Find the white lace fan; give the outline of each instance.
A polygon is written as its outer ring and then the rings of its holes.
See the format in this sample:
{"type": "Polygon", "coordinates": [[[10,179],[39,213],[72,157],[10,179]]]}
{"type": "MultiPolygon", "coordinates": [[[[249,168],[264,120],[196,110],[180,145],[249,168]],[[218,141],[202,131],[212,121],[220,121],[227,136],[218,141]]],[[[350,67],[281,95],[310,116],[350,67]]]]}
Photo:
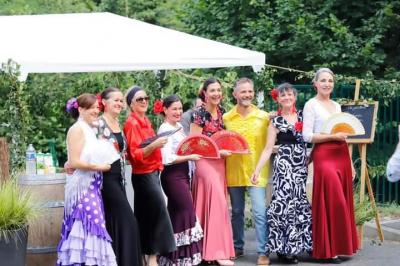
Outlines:
{"type": "Polygon", "coordinates": [[[90,161],[90,163],[99,164],[111,164],[121,157],[119,155],[118,153],[111,142],[105,139],[96,140],[96,144],[95,151],[91,156],[90,161]]]}
{"type": "Polygon", "coordinates": [[[349,134],[351,136],[360,135],[364,135],[365,131],[364,127],[358,118],[353,115],[348,113],[343,112],[341,113],[335,114],[328,118],[323,125],[321,133],[332,134],[334,134],[340,132],[349,134]]]}

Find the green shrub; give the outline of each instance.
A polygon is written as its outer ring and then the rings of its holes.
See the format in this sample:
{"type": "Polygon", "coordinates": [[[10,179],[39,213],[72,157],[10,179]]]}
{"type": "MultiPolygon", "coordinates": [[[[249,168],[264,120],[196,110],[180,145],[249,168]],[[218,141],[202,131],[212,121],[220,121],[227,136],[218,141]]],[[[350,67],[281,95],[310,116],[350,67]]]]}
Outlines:
{"type": "Polygon", "coordinates": [[[28,221],[36,217],[38,213],[38,208],[33,204],[32,197],[30,191],[22,189],[18,186],[17,182],[10,180],[3,182],[0,186],[0,238],[5,238],[6,240],[11,236],[10,232],[24,227],[28,224],[28,221]]]}

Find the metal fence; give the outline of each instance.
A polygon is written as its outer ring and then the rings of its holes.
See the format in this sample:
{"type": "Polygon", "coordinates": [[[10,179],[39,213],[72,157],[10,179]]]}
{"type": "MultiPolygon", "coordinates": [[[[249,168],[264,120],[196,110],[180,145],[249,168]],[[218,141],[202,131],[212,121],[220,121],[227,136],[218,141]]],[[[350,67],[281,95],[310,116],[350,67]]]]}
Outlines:
{"type": "MultiPolygon", "coordinates": [[[[400,119],[400,96],[393,99],[385,106],[383,101],[379,101],[379,105],[377,117],[377,123],[374,142],[367,147],[367,162],[369,169],[372,184],[374,191],[376,201],[380,203],[392,202],[396,202],[400,204],[400,182],[392,183],[388,182],[386,178],[385,172],[387,161],[393,153],[399,140],[398,137],[398,127],[400,119]]],[[[315,95],[314,88],[310,85],[294,85],[298,91],[297,104],[297,108],[303,108],[306,101],[315,95]]],[[[334,88],[333,99],[343,98],[354,99],[354,85],[341,85],[334,88]]],[[[355,160],[358,156],[358,152],[354,152],[354,160],[356,167],[360,167],[359,161],[355,160]]],[[[269,110],[273,110],[276,107],[272,101],[269,101],[269,110]]],[[[363,92],[361,83],[360,94],[366,98],[371,98],[363,92]]]]}

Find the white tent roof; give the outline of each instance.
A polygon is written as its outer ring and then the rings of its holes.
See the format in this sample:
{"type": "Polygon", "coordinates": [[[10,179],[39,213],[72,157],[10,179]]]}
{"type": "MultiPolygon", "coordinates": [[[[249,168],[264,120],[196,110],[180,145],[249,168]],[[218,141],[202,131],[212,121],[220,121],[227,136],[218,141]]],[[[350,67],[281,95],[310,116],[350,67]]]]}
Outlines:
{"type": "Polygon", "coordinates": [[[17,16],[0,16],[1,39],[0,44],[0,63],[7,62],[9,58],[21,65],[21,74],[26,77],[27,73],[87,72],[129,71],[136,70],[184,69],[189,68],[209,68],[235,66],[252,66],[255,71],[260,70],[265,63],[265,54],[214,41],[109,13],[79,13],[72,14],[31,15],[17,16]]]}

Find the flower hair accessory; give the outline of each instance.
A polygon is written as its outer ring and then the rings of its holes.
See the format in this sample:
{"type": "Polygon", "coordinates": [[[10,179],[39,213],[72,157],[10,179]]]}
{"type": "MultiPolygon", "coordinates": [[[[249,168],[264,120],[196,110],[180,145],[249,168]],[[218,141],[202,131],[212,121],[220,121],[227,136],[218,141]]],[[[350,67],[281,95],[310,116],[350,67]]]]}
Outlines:
{"type": "Polygon", "coordinates": [[[155,114],[159,114],[163,112],[163,101],[161,100],[156,100],[154,103],[153,107],[153,111],[155,114]]]}
{"type": "Polygon", "coordinates": [[[279,94],[278,90],[275,88],[274,88],[270,91],[270,95],[272,99],[276,102],[277,102],[277,97],[278,99],[279,94]]]}
{"type": "Polygon", "coordinates": [[[104,112],[104,106],[102,102],[102,98],[100,94],[96,94],[96,96],[98,103],[98,107],[101,112],[104,112]]]}
{"type": "Polygon", "coordinates": [[[303,122],[296,122],[294,126],[295,130],[298,132],[302,132],[303,126],[303,122]]]}
{"type": "Polygon", "coordinates": [[[76,98],[74,97],[70,99],[69,99],[66,104],[66,110],[69,114],[70,113],[72,109],[77,109],[79,106],[76,98]]]}

